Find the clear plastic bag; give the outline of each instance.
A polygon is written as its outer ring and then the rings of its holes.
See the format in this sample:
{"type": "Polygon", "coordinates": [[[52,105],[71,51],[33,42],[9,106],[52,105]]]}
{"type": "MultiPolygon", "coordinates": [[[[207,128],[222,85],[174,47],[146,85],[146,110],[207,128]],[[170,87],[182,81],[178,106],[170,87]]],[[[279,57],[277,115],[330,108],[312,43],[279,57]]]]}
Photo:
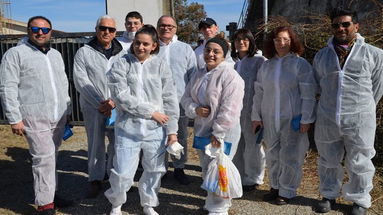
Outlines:
{"type": "Polygon", "coordinates": [[[213,192],[214,194],[218,188],[218,159],[216,158],[209,163],[207,171],[202,184],[201,187],[207,191],[213,192]]]}
{"type": "Polygon", "coordinates": [[[228,156],[224,154],[222,150],[219,150],[216,157],[210,162],[203,183],[201,187],[206,190],[214,193],[218,196],[222,198],[241,198],[243,193],[242,190],[241,178],[239,172],[233,163],[228,156]]]}

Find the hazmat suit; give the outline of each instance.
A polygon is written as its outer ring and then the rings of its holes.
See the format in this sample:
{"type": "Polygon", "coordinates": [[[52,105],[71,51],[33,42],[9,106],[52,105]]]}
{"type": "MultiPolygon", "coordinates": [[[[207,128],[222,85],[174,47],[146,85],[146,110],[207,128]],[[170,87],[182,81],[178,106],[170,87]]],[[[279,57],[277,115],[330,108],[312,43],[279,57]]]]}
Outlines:
{"type": "Polygon", "coordinates": [[[65,67],[60,53],[51,47],[45,54],[28,41],[25,42],[8,50],[3,56],[0,71],[0,94],[3,110],[10,124],[15,124],[23,121],[25,128],[25,136],[29,145],[29,151],[32,156],[32,171],[34,179],[35,204],[39,206],[46,205],[52,203],[54,198],[56,187],[56,164],[57,150],[61,143],[67,116],[70,112],[70,99],[68,93],[68,81],[65,72],[65,67]]]}
{"type": "Polygon", "coordinates": [[[307,133],[302,133],[298,130],[293,130],[291,123],[298,118],[300,124],[306,124],[313,123],[315,119],[314,111],[316,102],[315,97],[317,87],[311,65],[304,59],[292,53],[290,53],[282,57],[276,56],[264,62],[257,76],[257,80],[254,87],[255,93],[253,102],[252,121],[262,121],[264,128],[264,137],[266,144],[266,161],[269,171],[270,186],[275,189],[279,189],[279,196],[290,199],[296,196],[296,191],[301,181],[302,173],[302,167],[304,160],[305,154],[308,149],[309,143],[307,133]]]}
{"type": "Polygon", "coordinates": [[[175,88],[171,72],[165,61],[155,55],[141,63],[133,54],[129,53],[115,63],[108,74],[109,86],[111,90],[112,97],[116,104],[118,112],[115,127],[116,140],[115,149],[116,153],[114,159],[110,179],[111,188],[106,191],[105,195],[114,207],[121,205],[126,201],[126,193],[133,184],[134,176],[138,166],[140,150],[143,150],[142,164],[144,171],[139,182],[139,186],[140,202],[143,207],[155,207],[159,205],[158,197],[157,195],[160,187],[161,177],[165,172],[164,156],[166,136],[170,134],[176,134],[178,129],[177,123],[179,114],[179,107],[175,88]],[[153,112],[160,112],[165,114],[170,117],[167,123],[164,127],[152,119],[153,112]]]}
{"type": "Polygon", "coordinates": [[[236,154],[233,160],[241,175],[242,185],[249,186],[257,184],[263,184],[264,173],[265,169],[265,153],[262,145],[256,143],[258,136],[254,133],[252,128],[251,113],[253,104],[254,90],[254,84],[259,70],[262,64],[266,59],[261,56],[256,56],[250,57],[246,56],[241,60],[238,59],[235,65],[236,70],[245,82],[245,92],[243,102],[243,106],[240,119],[241,125],[241,137],[236,154]]]}
{"type": "Polygon", "coordinates": [[[340,67],[337,55],[333,46],[333,38],[329,39],[328,46],[320,50],[315,56],[313,65],[316,79],[320,86],[320,99],[318,105],[315,132],[315,140],[320,157],[318,159],[318,169],[320,180],[320,192],[323,197],[333,199],[339,197],[344,173],[341,163],[345,157],[345,165],[349,178],[348,182],[343,187],[342,192],[345,199],[366,208],[371,207],[371,197],[369,193],[373,187],[372,181],[375,169],[371,159],[375,156],[374,141],[376,122],[376,105],[379,101],[383,92],[382,82],[383,62],[383,51],[364,42],[364,38],[358,33],[357,38],[343,67],[340,67]]]}
{"type": "MultiPolygon", "coordinates": [[[[187,84],[197,69],[196,60],[195,56],[192,49],[189,45],[178,40],[176,35],[174,35],[172,40],[168,45],[160,41],[160,51],[158,56],[164,59],[170,67],[172,72],[172,76],[176,86],[177,90],[177,98],[179,102],[184,92],[187,84]]],[[[189,119],[186,116],[182,107],[180,107],[180,115],[178,123],[178,128],[179,128],[177,136],[178,141],[184,148],[184,153],[182,154],[180,159],[175,159],[175,157],[171,156],[173,163],[174,168],[184,168],[187,160],[187,140],[188,134],[187,127],[189,119]]]]}
{"type": "Polygon", "coordinates": [[[98,109],[102,102],[110,98],[110,91],[107,85],[106,73],[108,72],[112,64],[119,58],[125,54],[119,42],[115,38],[112,42],[111,53],[109,60],[99,47],[97,43],[97,38],[95,38],[87,44],[78,50],[74,58],[73,77],[76,89],[80,94],[80,103],[82,114],[83,112],[88,143],[88,169],[89,181],[101,181],[104,179],[106,171],[108,175],[112,165],[114,137],[114,133],[113,128],[106,128],[106,122],[107,116],[100,113],[98,109]],[[109,140],[107,151],[105,148],[105,136],[107,136],[109,140]],[[106,150],[108,154],[107,163],[106,162],[106,150]]]}
{"type": "MultiPolygon", "coordinates": [[[[194,119],[194,135],[200,137],[209,137],[213,135],[217,138],[221,139],[232,144],[229,156],[231,160],[235,155],[240,137],[240,115],[242,108],[242,104],[244,93],[244,82],[231,65],[233,64],[223,61],[215,68],[208,72],[204,69],[197,71],[188,84],[185,93],[181,99],[181,103],[185,110],[187,116],[194,119]],[[205,118],[197,115],[195,109],[200,106],[210,106],[210,112],[209,116],[205,118]]],[[[226,213],[231,205],[231,199],[224,199],[216,196],[209,191],[204,208],[211,213],[226,213]]],[[[212,159],[207,155],[203,151],[199,150],[200,161],[204,177],[209,164],[212,159]]]]}

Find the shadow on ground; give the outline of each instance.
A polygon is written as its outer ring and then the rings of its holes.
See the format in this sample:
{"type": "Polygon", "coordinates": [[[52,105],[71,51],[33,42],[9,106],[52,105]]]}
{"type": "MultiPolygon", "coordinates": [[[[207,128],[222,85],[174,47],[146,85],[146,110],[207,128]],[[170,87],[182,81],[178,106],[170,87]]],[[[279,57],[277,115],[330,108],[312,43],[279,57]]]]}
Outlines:
{"type": "MultiPolygon", "coordinates": [[[[107,214],[111,207],[108,201],[102,193],[95,199],[86,199],[86,195],[88,186],[87,175],[87,152],[83,150],[74,151],[62,150],[59,154],[57,165],[58,175],[58,189],[57,193],[64,198],[75,200],[76,204],[74,207],[59,209],[57,214],[107,214]]],[[[33,178],[31,168],[31,157],[27,149],[16,147],[9,147],[5,149],[5,155],[12,159],[10,160],[0,160],[0,170],[1,174],[0,181],[1,188],[0,207],[9,211],[9,214],[35,214],[33,183],[33,178]]],[[[168,174],[166,178],[162,180],[161,188],[170,190],[173,193],[159,192],[160,206],[155,209],[161,214],[207,214],[201,209],[204,203],[205,191],[199,188],[202,182],[201,178],[197,176],[190,176],[192,183],[187,186],[178,184],[174,179],[172,168],[169,168],[168,174]],[[181,195],[186,192],[188,195],[181,195]]],[[[139,196],[137,187],[135,185],[127,195],[127,202],[123,205],[122,210],[131,214],[142,214],[142,209],[139,203],[139,196]]],[[[191,171],[201,171],[200,167],[192,165],[188,165],[184,168],[191,171]]],[[[137,182],[142,172],[138,171],[134,180],[137,182]]],[[[103,183],[104,190],[110,187],[108,183],[103,183]]]]}

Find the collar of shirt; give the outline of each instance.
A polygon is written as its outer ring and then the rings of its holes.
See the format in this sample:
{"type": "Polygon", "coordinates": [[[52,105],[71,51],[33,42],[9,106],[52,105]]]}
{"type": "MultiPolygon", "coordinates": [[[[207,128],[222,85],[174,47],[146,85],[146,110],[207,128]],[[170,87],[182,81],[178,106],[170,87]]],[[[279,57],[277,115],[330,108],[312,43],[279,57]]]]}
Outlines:
{"type": "Polygon", "coordinates": [[[109,49],[104,49],[98,42],[97,37],[95,37],[87,44],[90,46],[101,53],[105,55],[107,58],[108,59],[112,56],[114,56],[118,54],[122,49],[122,45],[114,38],[112,41],[111,45],[109,49]]]}
{"type": "Polygon", "coordinates": [[[43,53],[46,54],[48,53],[50,49],[50,45],[49,43],[44,45],[45,46],[39,46],[29,39],[28,38],[28,43],[43,53]]]}
{"type": "Polygon", "coordinates": [[[167,44],[160,40],[162,39],[159,39],[160,46],[164,46],[169,45],[172,43],[176,42],[178,40],[178,36],[176,35],[174,35],[169,43],[167,44]]]}

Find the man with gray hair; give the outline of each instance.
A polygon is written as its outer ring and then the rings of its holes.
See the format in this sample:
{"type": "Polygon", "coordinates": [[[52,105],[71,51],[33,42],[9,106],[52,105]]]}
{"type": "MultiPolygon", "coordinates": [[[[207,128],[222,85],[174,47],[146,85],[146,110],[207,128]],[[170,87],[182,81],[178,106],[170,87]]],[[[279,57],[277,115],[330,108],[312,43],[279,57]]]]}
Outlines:
{"type": "MultiPolygon", "coordinates": [[[[160,40],[160,50],[159,55],[167,62],[170,67],[177,90],[178,102],[184,93],[187,84],[196,70],[197,68],[196,58],[192,48],[187,44],[178,40],[176,35],[177,25],[174,17],[166,15],[160,17],[157,23],[157,30],[160,40]]],[[[173,156],[171,156],[173,162],[175,179],[181,184],[186,185],[190,183],[190,182],[184,171],[185,164],[187,160],[187,131],[188,119],[185,114],[183,109],[180,105],[180,115],[178,123],[178,130],[177,134],[179,142],[184,148],[184,152],[178,160],[173,156]]]]}
{"type": "Polygon", "coordinates": [[[84,119],[88,143],[88,179],[90,183],[89,189],[87,197],[94,198],[98,196],[102,188],[101,183],[105,176],[105,173],[109,174],[112,167],[112,161],[114,153],[114,133],[113,129],[106,126],[106,119],[111,116],[112,110],[116,107],[113,101],[110,97],[110,93],[107,83],[106,74],[109,70],[112,64],[120,57],[125,54],[121,45],[115,38],[116,34],[116,21],[108,15],[104,15],[98,19],[95,27],[96,35],[88,44],[78,50],[75,56],[74,61],[73,76],[76,89],[80,94],[80,104],[84,119]],[[107,148],[107,163],[106,156],[105,135],[110,140],[107,148]]]}

